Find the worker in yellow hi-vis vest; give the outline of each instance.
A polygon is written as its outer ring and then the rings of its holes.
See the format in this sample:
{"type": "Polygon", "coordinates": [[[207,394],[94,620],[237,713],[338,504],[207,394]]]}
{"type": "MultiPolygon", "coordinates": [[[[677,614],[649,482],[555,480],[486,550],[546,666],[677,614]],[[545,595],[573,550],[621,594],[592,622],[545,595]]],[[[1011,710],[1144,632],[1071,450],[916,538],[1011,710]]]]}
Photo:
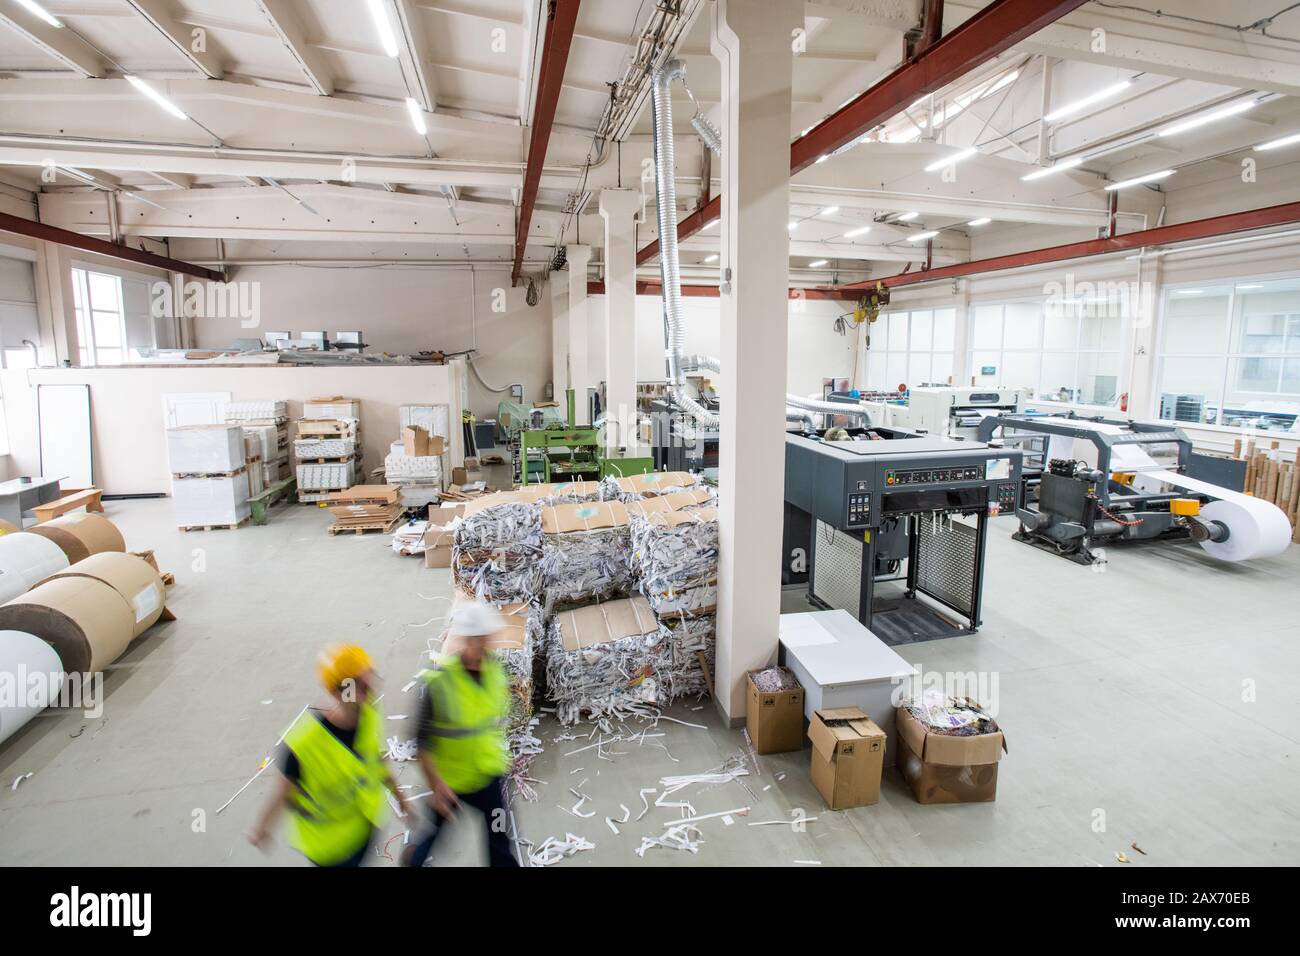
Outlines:
{"type": "Polygon", "coordinates": [[[504,727],[510,706],[510,693],[506,669],[487,646],[489,638],[503,630],[504,620],[494,608],[476,601],[454,609],[449,625],[446,651],[428,675],[417,719],[417,737],[420,763],[430,790],[430,832],[414,839],[402,859],[406,866],[421,866],[426,861],[440,832],[465,803],[482,813],[486,828],[489,865],[496,867],[519,866],[511,846],[503,780],[511,761],[504,727]]]}
{"type": "Polygon", "coordinates": [[[354,644],[338,644],[325,649],[318,661],[319,675],[332,700],[326,708],[305,710],[286,734],[277,758],[280,780],[248,839],[259,849],[266,844],[272,826],[282,810],[288,808],[290,843],[317,866],[360,866],[386,811],[385,788],[395,796],[405,816],[408,807],[382,758],[382,719],[372,700],[378,682],[368,653],[354,644]]]}

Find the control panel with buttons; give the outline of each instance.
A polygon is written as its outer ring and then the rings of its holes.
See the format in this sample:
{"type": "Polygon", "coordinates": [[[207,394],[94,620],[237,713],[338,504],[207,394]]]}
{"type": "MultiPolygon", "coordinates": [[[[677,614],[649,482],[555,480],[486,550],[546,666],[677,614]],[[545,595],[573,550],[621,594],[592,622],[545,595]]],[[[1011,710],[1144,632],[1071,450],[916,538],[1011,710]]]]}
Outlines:
{"type": "MultiPolygon", "coordinates": [[[[871,494],[862,492],[852,492],[848,496],[847,528],[867,527],[870,523],[871,517],[871,494]]],[[[866,482],[858,482],[858,488],[865,487],[866,482]]]]}
{"type": "Polygon", "coordinates": [[[885,482],[887,486],[914,485],[936,483],[947,483],[972,480],[984,480],[984,465],[978,464],[948,468],[932,469],[890,470],[886,472],[885,482]]]}
{"type": "Polygon", "coordinates": [[[1002,483],[996,486],[996,502],[1000,512],[1005,513],[1014,511],[1017,505],[1017,487],[1015,483],[1002,483]]]}

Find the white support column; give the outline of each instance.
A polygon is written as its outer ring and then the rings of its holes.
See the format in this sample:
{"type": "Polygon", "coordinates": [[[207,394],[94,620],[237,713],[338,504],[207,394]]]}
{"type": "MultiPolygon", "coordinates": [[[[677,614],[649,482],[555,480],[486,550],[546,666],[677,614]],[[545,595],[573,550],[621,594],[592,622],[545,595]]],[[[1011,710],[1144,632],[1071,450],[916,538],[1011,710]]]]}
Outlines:
{"type": "Polygon", "coordinates": [[[552,376],[553,398],[563,409],[565,394],[569,381],[568,368],[568,285],[566,276],[557,272],[551,272],[549,280],[552,299],[552,376]]]}
{"type": "Polygon", "coordinates": [[[720,299],[721,419],[720,442],[720,546],[715,699],[733,725],[745,716],[744,674],[776,660],[780,608],[785,440],[784,401],[787,373],[789,239],[788,214],[793,30],[803,24],[803,6],[786,0],[717,0],[713,11],[712,50],[722,65],[722,147],[721,176],[723,265],[732,275],[720,299]]]}
{"type": "Polygon", "coordinates": [[[72,265],[69,247],[43,240],[39,243],[36,274],[38,286],[38,319],[40,323],[40,340],[38,344],[38,356],[42,364],[59,364],[80,365],[79,342],[72,278],[72,265]]]}
{"type": "MultiPolygon", "coordinates": [[[[596,386],[591,369],[588,344],[587,266],[590,260],[591,248],[586,245],[568,245],[566,249],[569,288],[568,323],[569,387],[575,391],[575,425],[591,425],[588,410],[588,391],[596,386]]],[[[563,407],[563,395],[560,399],[563,407]]]]}
{"type": "Polygon", "coordinates": [[[612,456],[625,450],[630,455],[639,454],[636,424],[636,389],[637,367],[635,313],[636,268],[635,215],[640,206],[640,194],[634,190],[605,189],[600,192],[599,210],[604,222],[605,306],[605,335],[604,380],[606,384],[606,449],[612,456]]]}

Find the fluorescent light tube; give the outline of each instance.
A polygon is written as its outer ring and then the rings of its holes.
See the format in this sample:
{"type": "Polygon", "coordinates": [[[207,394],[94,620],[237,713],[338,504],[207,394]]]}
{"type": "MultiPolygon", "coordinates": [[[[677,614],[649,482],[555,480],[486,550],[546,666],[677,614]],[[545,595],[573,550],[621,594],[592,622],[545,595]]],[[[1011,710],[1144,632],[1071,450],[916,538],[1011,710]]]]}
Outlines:
{"type": "Polygon", "coordinates": [[[789,231],[793,231],[797,229],[799,224],[797,221],[790,221],[787,227],[789,231]]]}
{"type": "Polygon", "coordinates": [[[933,238],[939,234],[937,230],[931,230],[918,233],[907,237],[908,241],[913,242],[921,241],[933,238]]]}
{"type": "Polygon", "coordinates": [[[1021,181],[1033,181],[1077,166],[1081,164],[1084,159],[1080,156],[1075,156],[1061,161],[1049,167],[1046,167],[1035,170],[1021,177],[1021,181]]]}
{"type": "Polygon", "coordinates": [[[1165,178],[1173,174],[1176,170],[1168,169],[1114,183],[1108,184],[1103,188],[1107,191],[1113,191],[1126,188],[1131,186],[1149,182],[1165,178]]]}
{"type": "Polygon", "coordinates": [[[809,263],[809,268],[819,268],[828,264],[828,260],[824,259],[819,259],[809,263]]]}
{"type": "Polygon", "coordinates": [[[704,263],[713,263],[719,259],[719,254],[711,254],[704,259],[704,263]]]}
{"type": "Polygon", "coordinates": [[[416,132],[423,136],[427,134],[427,127],[424,120],[423,113],[418,103],[412,98],[409,97],[405,100],[407,109],[416,132]]]}
{"type": "Polygon", "coordinates": [[[52,15],[33,0],[16,0],[20,5],[49,25],[59,29],[63,27],[62,22],[52,15]]]}
{"type": "Polygon", "coordinates": [[[1253,147],[1255,151],[1265,151],[1300,143],[1300,132],[1299,132],[1277,139],[1253,147]]]}
{"type": "Polygon", "coordinates": [[[976,154],[979,151],[974,147],[967,147],[939,160],[933,162],[925,167],[925,172],[933,172],[955,164],[976,154]]]}
{"type": "Polygon", "coordinates": [[[1074,114],[1089,106],[1113,97],[1132,85],[1132,80],[1130,79],[1113,84],[1048,113],[1042,118],[1048,122],[1054,122],[1074,114]]]}
{"type": "Polygon", "coordinates": [[[897,221],[904,222],[908,222],[914,220],[919,216],[919,212],[912,211],[900,215],[896,217],[897,221]]]}
{"type": "Polygon", "coordinates": [[[819,214],[825,216],[833,215],[838,212],[840,207],[836,205],[824,208],[819,214]]]}
{"type": "Polygon", "coordinates": [[[981,217],[972,220],[967,223],[968,226],[974,227],[986,225],[992,221],[990,217],[981,217]]]}
{"type": "Polygon", "coordinates": [[[863,226],[849,231],[843,234],[843,238],[847,238],[851,239],[865,234],[869,232],[871,228],[870,226],[863,226]]]}
{"type": "Polygon", "coordinates": [[[368,0],[369,9],[376,26],[384,53],[388,56],[394,58],[399,57],[399,50],[396,36],[388,17],[386,9],[386,0],[368,0]]]}
{"type": "Polygon", "coordinates": [[[1173,124],[1158,131],[1158,135],[1163,137],[1175,135],[1242,113],[1254,107],[1257,101],[1253,100],[1243,100],[1220,108],[1201,113],[1183,121],[1173,124]]]}
{"type": "Polygon", "coordinates": [[[186,120],[190,117],[178,107],[147,83],[136,76],[127,74],[126,78],[136,89],[145,95],[166,111],[178,119],[186,120]]]}

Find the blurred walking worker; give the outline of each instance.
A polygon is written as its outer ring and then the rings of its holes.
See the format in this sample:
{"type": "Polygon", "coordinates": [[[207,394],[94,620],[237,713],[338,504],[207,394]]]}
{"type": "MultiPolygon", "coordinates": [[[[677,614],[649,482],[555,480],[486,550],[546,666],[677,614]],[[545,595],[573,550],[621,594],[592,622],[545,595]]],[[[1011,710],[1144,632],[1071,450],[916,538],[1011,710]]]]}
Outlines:
{"type": "Polygon", "coordinates": [[[509,839],[503,776],[511,764],[504,726],[511,701],[506,669],[487,646],[490,638],[502,630],[505,622],[494,608],[477,601],[457,607],[452,614],[443,655],[426,676],[426,685],[417,720],[420,764],[430,789],[430,832],[414,840],[404,856],[404,865],[423,866],[440,832],[465,803],[483,814],[491,867],[518,867],[509,839]]]}
{"type": "Polygon", "coordinates": [[[289,809],[289,842],[317,866],[341,867],[360,866],[387,811],[385,789],[391,791],[406,814],[406,802],[382,759],[382,719],[372,700],[378,682],[368,653],[354,644],[336,644],[323,651],[318,660],[320,679],[332,698],[326,709],[307,708],[287,732],[276,759],[281,778],[249,838],[255,847],[265,847],[273,823],[284,808],[289,809]]]}

